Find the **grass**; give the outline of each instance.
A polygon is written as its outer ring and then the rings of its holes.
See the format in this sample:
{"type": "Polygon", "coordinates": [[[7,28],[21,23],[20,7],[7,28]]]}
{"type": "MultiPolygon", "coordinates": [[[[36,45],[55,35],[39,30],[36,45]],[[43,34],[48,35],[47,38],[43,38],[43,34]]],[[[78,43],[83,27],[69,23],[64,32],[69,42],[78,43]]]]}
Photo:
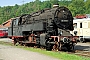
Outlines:
{"type": "MultiPolygon", "coordinates": [[[[19,48],[21,48],[25,50],[36,52],[46,55],[56,58],[60,59],[61,60],[90,60],[90,58],[79,56],[72,54],[68,54],[65,52],[59,52],[47,51],[43,49],[33,48],[26,47],[20,46],[16,46],[19,48]]],[[[13,45],[10,43],[0,42],[0,44],[9,45],[13,45]]]]}
{"type": "Polygon", "coordinates": [[[57,52],[49,51],[38,49],[34,48],[36,49],[32,48],[23,48],[23,49],[35,52],[39,52],[39,53],[43,54],[57,58],[63,60],[90,60],[90,58],[86,58],[86,57],[79,56],[72,54],[68,54],[65,52],[57,52]]]}

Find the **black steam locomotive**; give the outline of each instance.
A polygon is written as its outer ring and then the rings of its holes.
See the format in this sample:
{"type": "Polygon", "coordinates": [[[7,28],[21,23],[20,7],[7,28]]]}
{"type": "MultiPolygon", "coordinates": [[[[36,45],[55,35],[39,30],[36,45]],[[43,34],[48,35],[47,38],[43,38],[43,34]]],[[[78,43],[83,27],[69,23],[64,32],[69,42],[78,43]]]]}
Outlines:
{"type": "Polygon", "coordinates": [[[19,17],[13,18],[11,24],[11,25],[8,29],[8,37],[12,39],[15,45],[18,41],[18,43],[26,45],[27,44],[38,46],[38,47],[43,46],[47,49],[45,50],[60,50],[64,49],[69,50],[74,49],[74,43],[76,43],[75,37],[74,37],[70,34],[70,30],[73,30],[73,18],[71,13],[69,9],[65,7],[61,6],[63,7],[55,7],[51,9],[46,9],[36,12],[29,14],[25,14],[19,17]]]}

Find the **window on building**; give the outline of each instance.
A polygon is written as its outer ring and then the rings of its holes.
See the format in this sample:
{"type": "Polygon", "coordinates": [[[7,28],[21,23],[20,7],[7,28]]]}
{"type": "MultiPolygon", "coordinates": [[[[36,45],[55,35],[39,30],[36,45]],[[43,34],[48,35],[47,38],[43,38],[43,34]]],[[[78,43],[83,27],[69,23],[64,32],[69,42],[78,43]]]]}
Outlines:
{"type": "Polygon", "coordinates": [[[82,23],[80,23],[80,28],[82,28],[82,23]]]}
{"type": "Polygon", "coordinates": [[[77,28],[77,23],[75,23],[73,24],[74,28],[77,28]]]}

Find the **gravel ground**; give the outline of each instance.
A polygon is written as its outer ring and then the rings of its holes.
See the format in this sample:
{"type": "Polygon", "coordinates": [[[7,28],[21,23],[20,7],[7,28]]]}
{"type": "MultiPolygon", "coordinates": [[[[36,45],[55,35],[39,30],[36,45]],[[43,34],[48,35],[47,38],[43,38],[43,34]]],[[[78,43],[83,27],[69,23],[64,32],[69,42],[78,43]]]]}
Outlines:
{"type": "Polygon", "coordinates": [[[12,40],[8,38],[0,38],[0,41],[8,42],[12,42],[12,40]]]}
{"type": "Polygon", "coordinates": [[[41,54],[34,52],[27,51],[19,48],[11,47],[13,46],[8,46],[0,45],[0,60],[60,60],[52,57],[51,57],[41,54]]]}

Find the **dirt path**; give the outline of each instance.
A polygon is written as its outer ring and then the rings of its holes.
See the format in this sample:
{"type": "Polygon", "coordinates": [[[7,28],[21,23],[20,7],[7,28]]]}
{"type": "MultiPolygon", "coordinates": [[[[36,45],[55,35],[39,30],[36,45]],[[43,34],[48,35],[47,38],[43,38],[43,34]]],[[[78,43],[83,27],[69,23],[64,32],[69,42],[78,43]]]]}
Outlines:
{"type": "Polygon", "coordinates": [[[0,60],[59,60],[51,57],[45,56],[45,55],[34,52],[27,51],[19,48],[11,47],[13,46],[8,46],[0,45],[0,60]]]}

